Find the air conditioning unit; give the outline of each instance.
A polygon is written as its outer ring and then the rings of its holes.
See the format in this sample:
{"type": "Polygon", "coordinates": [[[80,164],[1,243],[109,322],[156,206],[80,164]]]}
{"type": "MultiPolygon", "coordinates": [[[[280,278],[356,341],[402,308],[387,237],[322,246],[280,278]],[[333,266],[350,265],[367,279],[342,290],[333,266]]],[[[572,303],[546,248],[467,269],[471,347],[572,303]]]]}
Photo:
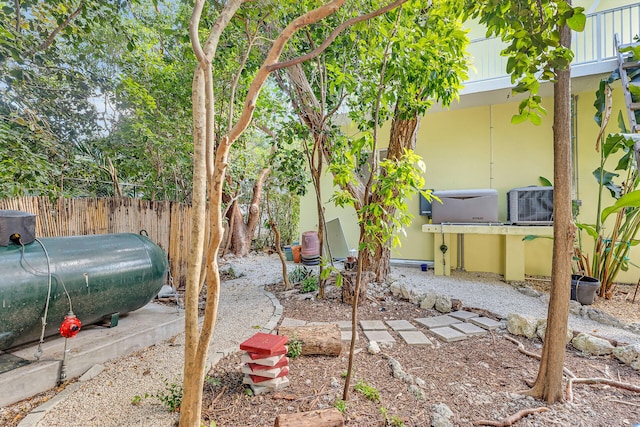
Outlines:
{"type": "Polygon", "coordinates": [[[432,194],[440,199],[441,202],[433,201],[432,206],[432,223],[436,224],[443,223],[498,223],[498,192],[494,189],[471,189],[469,190],[456,190],[434,191],[432,194]]]}
{"type": "Polygon", "coordinates": [[[553,225],[553,187],[549,186],[529,186],[531,187],[514,188],[507,193],[507,199],[508,221],[514,225],[553,225]]]}

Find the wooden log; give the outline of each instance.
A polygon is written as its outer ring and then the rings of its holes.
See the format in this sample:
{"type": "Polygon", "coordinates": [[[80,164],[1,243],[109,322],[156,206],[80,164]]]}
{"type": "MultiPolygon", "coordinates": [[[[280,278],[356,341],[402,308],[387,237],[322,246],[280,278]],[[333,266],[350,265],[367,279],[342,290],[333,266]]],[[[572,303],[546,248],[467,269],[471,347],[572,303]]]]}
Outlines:
{"type": "Polygon", "coordinates": [[[339,326],[335,324],[327,324],[325,325],[310,325],[290,327],[284,326],[279,327],[278,334],[288,337],[290,341],[297,340],[302,343],[301,355],[316,355],[339,356],[342,348],[341,332],[339,326]]]}
{"type": "Polygon", "coordinates": [[[344,427],[344,422],[342,414],[335,408],[328,408],[330,409],[317,410],[306,412],[302,412],[290,414],[280,414],[276,417],[274,427],[344,427]]]}

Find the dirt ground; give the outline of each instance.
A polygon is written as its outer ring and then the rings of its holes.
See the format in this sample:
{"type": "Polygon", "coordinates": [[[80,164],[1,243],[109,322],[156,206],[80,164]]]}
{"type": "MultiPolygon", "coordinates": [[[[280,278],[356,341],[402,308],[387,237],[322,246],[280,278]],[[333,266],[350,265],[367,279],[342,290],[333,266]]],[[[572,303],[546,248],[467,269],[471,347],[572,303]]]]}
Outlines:
{"type": "MultiPolygon", "coordinates": [[[[376,355],[368,354],[363,333],[359,328],[360,337],[356,346],[355,369],[344,414],[346,426],[431,426],[434,405],[444,403],[454,412],[450,420],[454,426],[471,426],[482,420],[500,421],[523,409],[545,407],[547,411],[530,415],[517,422],[517,426],[580,426],[587,427],[632,426],[640,422],[640,394],[604,385],[573,385],[573,402],[549,405],[521,394],[536,378],[539,362],[519,352],[516,345],[504,338],[506,332],[501,331],[452,343],[435,342],[434,346],[408,346],[397,336],[393,347],[376,355]],[[420,389],[424,396],[418,396],[409,388],[409,384],[393,376],[390,363],[392,359],[400,363],[404,372],[425,381],[420,389]],[[359,381],[372,387],[379,392],[379,399],[374,402],[353,387],[359,381]]],[[[347,347],[343,345],[343,352],[339,357],[303,356],[290,360],[289,386],[276,392],[252,396],[242,382],[240,355],[224,358],[209,374],[211,382],[206,386],[203,415],[218,426],[273,426],[277,414],[332,408],[342,396],[347,368],[347,347]]],[[[303,299],[303,294],[284,293],[281,284],[269,288],[280,300],[286,317],[310,321],[350,320],[351,306],[342,303],[337,292],[330,292],[327,300],[303,299]]],[[[565,366],[578,377],[600,377],[640,385],[640,374],[611,357],[585,357],[568,345],[565,366]]],[[[387,295],[383,299],[371,300],[359,309],[359,319],[384,320],[434,316],[440,314],[432,310],[425,310],[387,295]]],[[[640,301],[633,305],[619,296],[610,302],[599,302],[598,308],[633,311],[629,317],[635,319],[640,301]]],[[[541,341],[519,338],[527,350],[540,354],[541,341]]]]}
{"type": "MultiPolygon", "coordinates": [[[[434,342],[434,346],[408,346],[394,332],[396,344],[376,355],[369,354],[366,349],[367,342],[361,329],[356,347],[355,366],[344,417],[347,426],[431,426],[434,405],[446,404],[453,414],[450,419],[453,426],[473,426],[480,420],[499,421],[523,409],[545,407],[547,411],[530,415],[513,424],[519,426],[576,426],[587,427],[632,426],[640,422],[640,394],[604,385],[574,385],[573,402],[549,405],[518,393],[527,389],[537,375],[538,361],[519,352],[516,345],[506,339],[504,331],[496,331],[486,335],[452,343],[434,342]],[[417,388],[393,376],[390,361],[398,361],[404,372],[421,384],[417,388]],[[353,388],[358,381],[380,394],[374,402],[353,388]]],[[[290,360],[289,386],[277,392],[252,397],[242,382],[240,355],[236,354],[221,360],[208,375],[204,393],[203,414],[208,426],[214,420],[217,427],[273,426],[277,414],[332,408],[342,396],[347,368],[347,346],[338,357],[303,356],[290,360]]],[[[285,293],[281,284],[268,287],[283,304],[285,317],[311,321],[350,320],[351,306],[341,302],[338,290],[329,286],[326,300],[317,300],[310,294],[302,294],[297,291],[285,293]]],[[[565,365],[578,377],[594,377],[607,378],[640,386],[640,374],[611,357],[582,356],[568,344],[565,365]]],[[[359,319],[386,320],[434,316],[441,314],[395,299],[388,293],[371,299],[359,309],[359,319]]],[[[640,321],[640,297],[632,304],[634,286],[622,286],[611,301],[598,300],[593,305],[628,323],[640,321]]],[[[57,393],[53,390],[28,400],[17,403],[0,411],[0,426],[15,427],[27,412],[57,393]]],[[[527,350],[540,354],[541,342],[518,337],[527,350]]],[[[536,278],[529,281],[529,286],[548,292],[548,279],[536,278]]]]}

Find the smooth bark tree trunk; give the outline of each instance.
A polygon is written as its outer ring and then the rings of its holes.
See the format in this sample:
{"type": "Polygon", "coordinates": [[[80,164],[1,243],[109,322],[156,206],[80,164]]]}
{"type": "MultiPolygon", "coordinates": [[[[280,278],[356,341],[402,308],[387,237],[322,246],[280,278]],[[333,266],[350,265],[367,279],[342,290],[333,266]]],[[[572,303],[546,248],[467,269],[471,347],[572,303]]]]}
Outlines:
{"type": "Polygon", "coordinates": [[[232,201],[233,205],[227,215],[229,226],[229,235],[231,251],[237,256],[245,256],[250,252],[252,243],[261,216],[260,204],[262,199],[264,185],[270,173],[271,169],[267,167],[262,169],[253,187],[252,198],[249,207],[249,211],[245,220],[237,200],[232,201]]]}
{"type": "MultiPolygon", "coordinates": [[[[573,222],[571,203],[571,135],[570,120],[571,108],[570,97],[571,92],[570,69],[556,72],[557,78],[554,88],[554,121],[553,125],[554,165],[554,234],[552,268],[552,283],[547,320],[547,331],[542,351],[539,371],[534,386],[526,393],[551,403],[563,401],[563,369],[565,354],[565,340],[568,321],[571,279],[571,265],[576,228],[573,222]]],[[[571,32],[566,25],[561,30],[560,43],[569,49],[571,42],[571,32]]]]}

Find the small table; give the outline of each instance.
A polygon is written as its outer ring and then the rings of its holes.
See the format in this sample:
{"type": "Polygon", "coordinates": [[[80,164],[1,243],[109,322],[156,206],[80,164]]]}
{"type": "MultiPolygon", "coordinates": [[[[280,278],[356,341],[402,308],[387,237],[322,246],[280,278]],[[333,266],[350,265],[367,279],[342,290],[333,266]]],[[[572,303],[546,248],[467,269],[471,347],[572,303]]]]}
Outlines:
{"type": "Polygon", "coordinates": [[[433,245],[434,255],[434,271],[436,276],[449,276],[451,271],[450,251],[442,252],[440,248],[442,244],[450,247],[452,234],[463,234],[498,235],[504,236],[505,242],[504,277],[505,281],[524,281],[524,257],[525,250],[523,237],[528,235],[543,236],[548,237],[553,235],[553,226],[525,226],[494,224],[448,224],[423,224],[422,231],[426,233],[442,234],[443,239],[434,239],[433,245]]]}

